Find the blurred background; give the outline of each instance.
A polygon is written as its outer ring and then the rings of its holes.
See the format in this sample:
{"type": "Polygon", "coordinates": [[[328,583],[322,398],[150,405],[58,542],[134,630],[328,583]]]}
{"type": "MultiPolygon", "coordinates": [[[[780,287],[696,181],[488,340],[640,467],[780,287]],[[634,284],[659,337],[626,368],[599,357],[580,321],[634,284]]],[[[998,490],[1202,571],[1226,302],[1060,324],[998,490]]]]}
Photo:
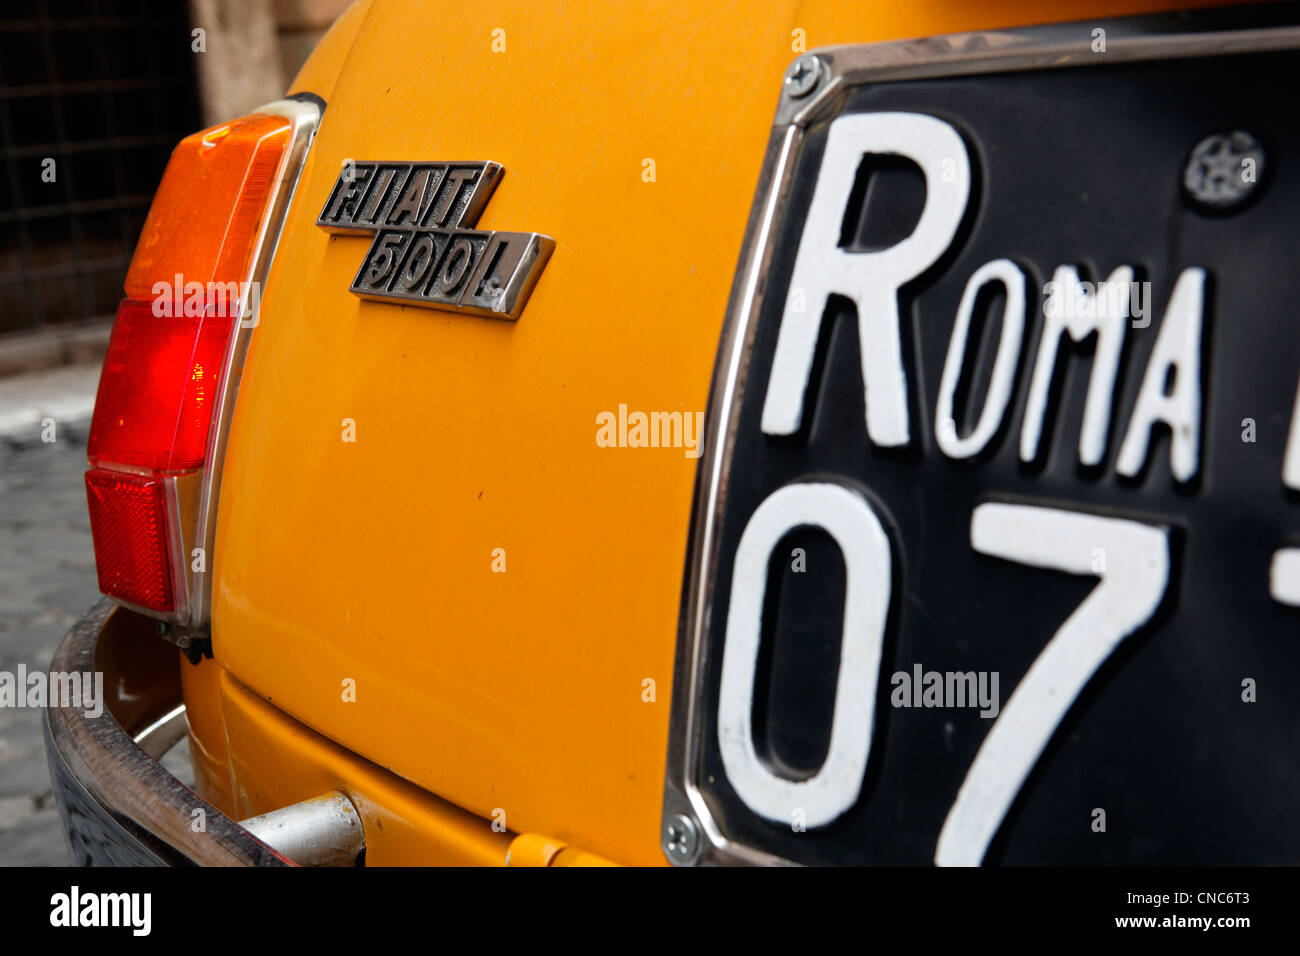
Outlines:
{"type": "MultiPolygon", "coordinates": [[[[98,596],[84,490],[85,441],[102,359],[130,258],[173,145],[190,132],[239,116],[284,94],[296,72],[349,0],[26,0],[0,7],[0,671],[46,669],[58,640],[98,596]]],[[[0,865],[49,865],[69,862],[46,771],[39,711],[0,707],[0,865]]]]}

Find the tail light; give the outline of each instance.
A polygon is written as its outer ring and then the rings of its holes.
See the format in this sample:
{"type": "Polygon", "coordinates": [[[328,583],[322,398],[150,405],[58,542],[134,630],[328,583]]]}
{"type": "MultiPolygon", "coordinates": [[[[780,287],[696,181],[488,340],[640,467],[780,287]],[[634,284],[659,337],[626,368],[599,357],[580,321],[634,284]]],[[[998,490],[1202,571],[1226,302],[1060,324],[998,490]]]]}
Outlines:
{"type": "Polygon", "coordinates": [[[131,263],[101,376],[88,443],[87,497],[101,592],[123,603],[177,624],[196,627],[205,623],[211,594],[208,582],[220,467],[237,381],[280,228],[321,111],[315,103],[286,99],[235,121],[190,135],[176,147],[164,173],[131,263]]]}

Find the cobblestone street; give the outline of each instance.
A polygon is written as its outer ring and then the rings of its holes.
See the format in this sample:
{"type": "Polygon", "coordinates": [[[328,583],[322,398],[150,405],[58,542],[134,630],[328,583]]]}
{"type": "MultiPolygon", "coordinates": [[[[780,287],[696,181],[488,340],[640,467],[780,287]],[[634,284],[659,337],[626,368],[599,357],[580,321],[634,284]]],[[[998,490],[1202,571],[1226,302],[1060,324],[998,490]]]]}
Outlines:
{"type": "MultiPolygon", "coordinates": [[[[57,422],[55,442],[41,442],[38,424],[0,438],[0,670],[14,672],[21,662],[30,670],[47,668],[57,643],[70,626],[97,598],[97,585],[82,477],[85,467],[85,442],[88,420],[57,422]]],[[[69,860],[50,785],[43,747],[40,710],[0,708],[0,865],[59,865],[69,860]]]]}

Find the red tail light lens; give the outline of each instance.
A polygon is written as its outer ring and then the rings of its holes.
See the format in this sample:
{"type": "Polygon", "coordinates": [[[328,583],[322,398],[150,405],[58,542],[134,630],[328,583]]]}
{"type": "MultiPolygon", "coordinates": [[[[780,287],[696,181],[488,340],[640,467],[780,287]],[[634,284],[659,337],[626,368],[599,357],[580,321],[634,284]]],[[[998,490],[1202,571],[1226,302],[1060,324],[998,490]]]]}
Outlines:
{"type": "Polygon", "coordinates": [[[164,488],[161,481],[151,477],[93,469],[86,473],[86,485],[100,590],[104,593],[139,606],[159,611],[170,611],[174,607],[164,488]]]}
{"type": "Polygon", "coordinates": [[[184,317],[156,316],[151,303],[126,299],[120,305],[102,371],[88,445],[88,456],[92,464],[108,463],[146,468],[158,473],[188,471],[200,467],[204,462],[214,400],[218,395],[225,354],[235,319],[221,316],[184,317]]]}
{"type": "Polygon", "coordinates": [[[285,115],[255,114],[187,137],[176,148],[165,171],[132,260],[102,372],[88,443],[90,470],[85,478],[101,591],[119,600],[179,621],[188,611],[189,547],[199,535],[197,511],[214,412],[223,397],[224,377],[241,310],[261,292],[251,286],[258,246],[268,226],[267,215],[293,135],[294,121],[285,115]]]}

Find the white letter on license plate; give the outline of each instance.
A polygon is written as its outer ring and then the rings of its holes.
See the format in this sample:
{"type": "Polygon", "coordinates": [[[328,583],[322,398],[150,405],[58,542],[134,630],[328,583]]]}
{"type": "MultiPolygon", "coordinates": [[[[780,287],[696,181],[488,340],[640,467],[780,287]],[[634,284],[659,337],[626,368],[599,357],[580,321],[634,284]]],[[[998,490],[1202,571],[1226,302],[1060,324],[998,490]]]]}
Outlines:
{"type": "Polygon", "coordinates": [[[867,434],[880,446],[901,446],[909,442],[907,383],[901,355],[898,289],[933,265],[951,245],[968,203],[970,183],[969,158],[961,138],[951,125],[928,115],[900,112],[846,114],[833,121],[794,265],[762,415],[762,431],[772,435],[793,435],[801,426],[809,380],[829,297],[836,294],[853,300],[857,311],[867,434]],[[849,252],[839,245],[847,206],[863,155],[898,155],[913,160],[923,172],[927,188],[924,207],[913,234],[890,248],[872,252],[849,252]],[[803,296],[813,307],[801,310],[795,308],[797,296],[803,296]]]}
{"type": "Polygon", "coordinates": [[[1181,273],[1174,287],[1140,390],[1125,439],[1120,449],[1116,469],[1122,476],[1135,477],[1147,459],[1151,429],[1157,421],[1164,421],[1171,430],[1170,460],[1172,474],[1178,482],[1188,482],[1198,470],[1201,405],[1201,351],[1205,270],[1189,267],[1181,273]],[[1173,373],[1172,390],[1166,395],[1166,380],[1173,373]]]}
{"type": "MultiPolygon", "coordinates": [[[[1056,269],[1044,310],[1045,319],[1024,416],[1020,447],[1021,460],[1031,462],[1037,457],[1048,404],[1049,390],[1056,366],[1061,336],[1066,333],[1076,342],[1082,342],[1095,331],[1097,336],[1079,441],[1079,460],[1084,466],[1100,465],[1104,455],[1117,373],[1127,325],[1127,298],[1121,303],[1114,294],[1088,293],[1081,284],[1075,267],[1062,265],[1056,269]]],[[[1133,281],[1133,268],[1124,265],[1114,270],[1102,285],[1105,290],[1129,289],[1133,281]]]]}
{"type": "Polygon", "coordinates": [[[960,303],[942,373],[936,417],[936,440],[941,450],[950,457],[961,459],[978,454],[988,443],[997,431],[1011,397],[1016,367],[1022,343],[1025,314],[1025,295],[1026,279],[1022,271],[1009,259],[1000,259],[985,264],[969,278],[960,303]],[[971,434],[965,438],[958,438],[954,418],[955,396],[965,359],[974,306],[980,292],[989,282],[1001,282],[1006,292],[1001,334],[983,409],[971,434]]]}

